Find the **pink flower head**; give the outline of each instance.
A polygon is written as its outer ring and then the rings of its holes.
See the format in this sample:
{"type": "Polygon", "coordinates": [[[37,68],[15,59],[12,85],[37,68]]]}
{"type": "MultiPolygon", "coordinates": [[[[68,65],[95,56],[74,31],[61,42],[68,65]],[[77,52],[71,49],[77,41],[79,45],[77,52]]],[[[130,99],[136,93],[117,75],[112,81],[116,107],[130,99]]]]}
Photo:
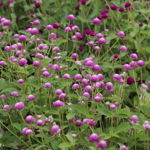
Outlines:
{"type": "Polygon", "coordinates": [[[28,95],[26,99],[29,101],[29,100],[33,100],[37,97],[36,96],[31,94],[29,95],[28,95]]]}
{"type": "Polygon", "coordinates": [[[120,38],[124,38],[125,37],[125,33],[122,31],[118,31],[117,34],[120,38]]]}
{"type": "Polygon", "coordinates": [[[99,135],[95,133],[92,133],[89,138],[89,141],[92,142],[98,142],[99,138],[99,135]]]}
{"type": "Polygon", "coordinates": [[[94,18],[92,22],[95,24],[100,24],[102,22],[97,18],[95,18],[95,20],[94,18]]]}
{"type": "Polygon", "coordinates": [[[64,79],[71,79],[71,76],[69,74],[65,74],[61,77],[64,79]]]}
{"type": "Polygon", "coordinates": [[[17,102],[14,106],[15,109],[19,110],[24,108],[25,106],[26,105],[22,102],[17,102]]]}
{"type": "Polygon", "coordinates": [[[61,129],[60,129],[59,125],[55,124],[50,128],[50,131],[52,135],[56,135],[56,134],[60,133],[61,129]]]}
{"type": "Polygon", "coordinates": [[[55,100],[57,101],[53,102],[53,106],[56,107],[60,107],[64,106],[64,102],[63,102],[59,100],[55,100]]]}
{"type": "Polygon", "coordinates": [[[107,148],[107,142],[105,140],[101,140],[98,144],[97,142],[97,147],[101,149],[105,148],[106,146],[107,148]]]}
{"type": "Polygon", "coordinates": [[[74,15],[73,14],[69,14],[67,17],[68,20],[74,21],[75,19],[74,15]]]}

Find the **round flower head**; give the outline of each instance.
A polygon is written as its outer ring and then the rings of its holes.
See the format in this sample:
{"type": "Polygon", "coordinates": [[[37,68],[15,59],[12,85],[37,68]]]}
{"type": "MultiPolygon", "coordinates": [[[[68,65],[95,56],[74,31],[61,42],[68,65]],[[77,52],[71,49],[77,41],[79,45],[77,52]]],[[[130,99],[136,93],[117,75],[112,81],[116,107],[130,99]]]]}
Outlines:
{"type": "Polygon", "coordinates": [[[19,38],[19,40],[24,41],[28,38],[28,37],[24,35],[20,35],[19,38]]]}
{"type": "Polygon", "coordinates": [[[131,120],[135,123],[139,122],[138,121],[138,116],[134,115],[131,117],[131,120]]]}
{"type": "Polygon", "coordinates": [[[33,100],[37,97],[36,96],[31,94],[27,96],[27,100],[33,100]]]}
{"type": "Polygon", "coordinates": [[[72,87],[72,89],[75,89],[80,88],[80,85],[78,84],[73,84],[72,87]]]}
{"type": "Polygon", "coordinates": [[[124,64],[122,67],[122,69],[131,70],[131,68],[129,64],[124,64]]]}
{"type": "Polygon", "coordinates": [[[42,126],[46,123],[42,120],[40,119],[36,121],[36,125],[42,126]]]}
{"type": "Polygon", "coordinates": [[[91,120],[88,121],[88,123],[90,126],[94,126],[96,123],[96,121],[95,121],[91,119],[91,120]]]}
{"type": "Polygon", "coordinates": [[[34,132],[30,129],[27,129],[25,132],[26,135],[28,135],[34,132]]]}
{"type": "Polygon", "coordinates": [[[146,63],[142,60],[138,60],[137,63],[137,65],[142,66],[146,65],[144,64],[146,63]]]}
{"type": "Polygon", "coordinates": [[[29,123],[34,122],[34,117],[32,115],[28,115],[25,120],[28,124],[29,123]]]}
{"type": "Polygon", "coordinates": [[[45,82],[44,87],[49,88],[53,87],[52,86],[50,83],[46,83],[45,82]]]}
{"type": "Polygon", "coordinates": [[[124,145],[120,147],[120,150],[127,150],[128,148],[128,147],[124,145]]]}
{"type": "Polygon", "coordinates": [[[95,96],[94,99],[94,101],[98,102],[103,100],[102,99],[100,96],[95,96]]]}
{"type": "Polygon", "coordinates": [[[98,142],[99,138],[99,135],[95,133],[92,133],[89,138],[89,141],[92,142],[98,142]]]}
{"type": "Polygon", "coordinates": [[[6,62],[2,61],[0,61],[0,65],[3,66],[7,65],[6,64],[6,62]]]}
{"type": "Polygon", "coordinates": [[[124,12],[126,10],[122,7],[120,7],[119,10],[120,12],[124,12]]]}
{"type": "Polygon", "coordinates": [[[102,70],[100,66],[96,64],[92,66],[92,71],[101,71],[102,70]]]}
{"type": "Polygon", "coordinates": [[[74,80],[77,81],[78,81],[82,79],[82,75],[81,74],[77,74],[74,76],[74,80]]]}
{"type": "Polygon", "coordinates": [[[103,140],[101,140],[98,144],[97,142],[97,147],[102,149],[106,147],[107,147],[107,142],[103,140]]]}
{"type": "Polygon", "coordinates": [[[127,2],[127,4],[126,2],[124,6],[126,7],[126,8],[131,6],[131,3],[127,2]]]}
{"type": "Polygon", "coordinates": [[[48,25],[47,24],[46,29],[50,30],[54,28],[53,27],[52,25],[48,25]]]}
{"type": "Polygon", "coordinates": [[[22,134],[25,135],[27,135],[26,132],[29,128],[28,127],[24,127],[22,130],[22,134]]]}
{"type": "Polygon", "coordinates": [[[60,89],[57,89],[55,92],[55,94],[59,95],[64,92],[60,89]]]}
{"type": "Polygon", "coordinates": [[[113,77],[113,79],[118,81],[122,79],[122,77],[118,74],[114,74],[113,77]]]}
{"type": "Polygon", "coordinates": [[[55,100],[57,101],[53,102],[53,106],[56,107],[60,107],[64,106],[64,102],[63,102],[59,100],[55,100]]]}
{"type": "Polygon", "coordinates": [[[19,93],[15,91],[11,93],[11,96],[19,96],[19,93]]]}
{"type": "Polygon", "coordinates": [[[100,50],[100,47],[98,46],[94,46],[95,51],[96,50],[100,50]]]}
{"type": "Polygon", "coordinates": [[[36,25],[40,25],[41,24],[40,21],[36,20],[32,22],[34,23],[32,24],[36,25]]]}
{"type": "Polygon", "coordinates": [[[64,79],[71,79],[71,76],[69,74],[65,74],[61,77],[64,79]]]}
{"type": "Polygon", "coordinates": [[[50,131],[52,135],[56,135],[56,134],[60,133],[60,129],[59,125],[55,124],[50,128],[50,131]]]}
{"type": "Polygon", "coordinates": [[[54,29],[55,27],[56,29],[60,27],[61,26],[57,23],[55,23],[52,25],[54,29]]]}
{"type": "Polygon", "coordinates": [[[17,102],[14,106],[15,109],[19,110],[23,108],[24,108],[25,104],[22,102],[17,102]]]}
{"type": "Polygon", "coordinates": [[[105,38],[101,38],[97,41],[102,44],[106,44],[106,42],[107,42],[105,38]]]}
{"type": "Polygon", "coordinates": [[[120,46],[119,49],[121,51],[127,52],[125,51],[129,50],[125,47],[127,46],[122,45],[124,46],[120,46]]]}
{"type": "Polygon", "coordinates": [[[76,120],[75,125],[78,126],[82,126],[83,124],[84,123],[80,120],[76,120]]]}
{"type": "Polygon", "coordinates": [[[131,53],[133,54],[129,54],[131,55],[129,56],[135,60],[139,59],[138,58],[138,57],[135,53],[131,53]]]}
{"type": "Polygon", "coordinates": [[[68,21],[69,20],[74,21],[75,19],[74,15],[70,14],[67,16],[68,21]]]}
{"type": "Polygon", "coordinates": [[[23,58],[22,57],[19,61],[19,65],[22,67],[24,67],[27,63],[27,59],[23,58]]]}
{"type": "Polygon", "coordinates": [[[134,83],[135,82],[133,78],[132,77],[128,77],[127,80],[127,84],[130,85],[134,83]]]}
{"type": "Polygon", "coordinates": [[[58,97],[60,98],[58,99],[62,99],[66,98],[67,95],[65,93],[61,93],[58,97]]]}
{"type": "Polygon", "coordinates": [[[87,92],[91,93],[92,91],[92,87],[93,86],[87,85],[84,90],[87,92]]]}
{"type": "Polygon", "coordinates": [[[50,76],[50,73],[47,71],[45,71],[41,74],[46,77],[50,76]]]}
{"type": "Polygon", "coordinates": [[[8,105],[4,105],[3,108],[4,109],[8,110],[12,108],[8,105]]]}
{"type": "Polygon", "coordinates": [[[120,38],[124,38],[125,37],[125,33],[122,31],[118,31],[117,34],[120,38]]]}
{"type": "Polygon", "coordinates": [[[99,78],[97,75],[93,75],[90,77],[90,81],[93,82],[98,82],[99,78]]]}
{"type": "Polygon", "coordinates": [[[113,84],[111,82],[107,82],[106,84],[106,88],[109,90],[111,90],[113,88],[113,84]]]}
{"type": "Polygon", "coordinates": [[[34,65],[36,67],[41,65],[41,62],[39,61],[34,61],[33,63],[33,67],[34,65]]]}
{"type": "Polygon", "coordinates": [[[115,109],[116,107],[116,105],[114,104],[110,104],[109,108],[110,106],[110,109],[115,109]]]}
{"type": "Polygon", "coordinates": [[[92,22],[95,24],[100,24],[102,22],[97,18],[95,18],[95,20],[94,18],[92,22]]]}
{"type": "Polygon", "coordinates": [[[20,79],[16,82],[20,83],[24,83],[25,82],[24,79],[20,79]]]}

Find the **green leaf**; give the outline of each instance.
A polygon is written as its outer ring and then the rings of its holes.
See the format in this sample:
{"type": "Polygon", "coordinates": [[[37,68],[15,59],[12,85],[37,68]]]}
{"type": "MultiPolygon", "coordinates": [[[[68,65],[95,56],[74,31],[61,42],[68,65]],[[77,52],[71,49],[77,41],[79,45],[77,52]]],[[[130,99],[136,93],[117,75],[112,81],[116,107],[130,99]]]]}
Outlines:
{"type": "Polygon", "coordinates": [[[39,150],[41,148],[45,147],[47,145],[41,145],[33,149],[35,150],[39,150]]]}
{"type": "Polygon", "coordinates": [[[90,115],[88,110],[85,106],[81,105],[80,105],[74,104],[76,105],[72,105],[72,108],[76,110],[77,112],[82,114],[86,116],[90,115]]]}
{"type": "Polygon", "coordinates": [[[1,93],[9,92],[10,93],[15,91],[18,92],[18,90],[14,88],[8,88],[3,90],[2,89],[1,93]]]}
{"type": "Polygon", "coordinates": [[[64,39],[60,39],[54,43],[53,44],[58,46],[63,43],[65,43],[69,40],[64,39]]]}
{"type": "Polygon", "coordinates": [[[121,124],[116,128],[115,129],[114,134],[117,134],[123,131],[127,131],[130,127],[129,123],[127,122],[125,122],[121,124]]]}
{"type": "Polygon", "coordinates": [[[21,124],[19,123],[13,123],[12,126],[19,130],[20,132],[21,130],[21,124]]]}
{"type": "Polygon", "coordinates": [[[66,148],[71,147],[75,145],[75,142],[74,144],[72,143],[64,142],[60,144],[59,143],[59,148],[66,148]]]}
{"type": "Polygon", "coordinates": [[[66,136],[71,143],[75,143],[76,139],[71,136],[72,135],[67,134],[66,136]]]}
{"type": "Polygon", "coordinates": [[[68,120],[74,117],[76,115],[72,113],[68,113],[66,116],[67,120],[68,120]]]}
{"type": "Polygon", "coordinates": [[[116,102],[121,102],[121,98],[116,95],[112,96],[114,97],[107,97],[108,99],[116,102]]]}
{"type": "Polygon", "coordinates": [[[110,112],[108,108],[104,107],[99,109],[100,115],[110,116],[110,112]]]}
{"type": "Polygon", "coordinates": [[[97,149],[93,146],[88,147],[92,150],[96,150],[97,149]]]}

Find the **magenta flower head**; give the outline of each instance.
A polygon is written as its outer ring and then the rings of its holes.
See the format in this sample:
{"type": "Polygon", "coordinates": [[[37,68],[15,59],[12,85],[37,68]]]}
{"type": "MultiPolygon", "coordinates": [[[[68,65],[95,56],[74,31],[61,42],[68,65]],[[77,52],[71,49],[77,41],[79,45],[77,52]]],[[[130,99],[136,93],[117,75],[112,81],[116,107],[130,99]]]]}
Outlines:
{"type": "Polygon", "coordinates": [[[27,129],[25,132],[26,135],[28,135],[34,132],[30,129],[27,129]]]}
{"type": "Polygon", "coordinates": [[[76,120],[75,125],[78,126],[82,126],[83,124],[84,123],[80,120],[76,120]]]}
{"type": "Polygon", "coordinates": [[[41,126],[42,126],[46,123],[42,120],[40,119],[36,121],[36,125],[41,126]]]}
{"type": "Polygon", "coordinates": [[[94,97],[94,101],[98,102],[103,100],[102,99],[101,97],[97,95],[97,96],[94,97]]]}
{"type": "Polygon", "coordinates": [[[106,88],[109,90],[111,90],[113,88],[113,84],[111,82],[107,82],[106,84],[106,88]]]}
{"type": "Polygon", "coordinates": [[[99,78],[97,75],[93,75],[90,77],[90,81],[93,82],[98,82],[99,78]]]}
{"type": "Polygon", "coordinates": [[[144,67],[145,63],[143,60],[138,60],[137,63],[137,65],[142,67],[143,65],[144,67]]]}
{"type": "Polygon", "coordinates": [[[34,23],[32,24],[36,25],[40,25],[42,23],[40,21],[36,20],[32,22],[34,23]]]}
{"type": "Polygon", "coordinates": [[[71,56],[76,59],[79,58],[78,54],[77,53],[73,53],[71,56]]]}
{"type": "Polygon", "coordinates": [[[135,53],[131,53],[133,54],[129,54],[131,55],[129,56],[135,60],[139,59],[138,58],[138,57],[135,53]]]}
{"type": "Polygon", "coordinates": [[[54,26],[52,27],[56,29],[61,27],[60,26],[58,23],[57,23],[55,23],[51,26],[54,26]]]}
{"type": "Polygon", "coordinates": [[[125,6],[124,4],[125,8],[132,6],[131,5],[131,3],[127,2],[126,4],[125,2],[125,6]]]}
{"type": "Polygon", "coordinates": [[[75,82],[76,81],[80,81],[82,79],[82,75],[80,74],[76,74],[74,77],[75,82]]]}
{"type": "Polygon", "coordinates": [[[124,46],[120,46],[119,49],[121,51],[127,52],[126,51],[128,50],[126,46],[122,45],[124,46]]]}
{"type": "Polygon", "coordinates": [[[118,31],[117,34],[120,38],[124,38],[125,37],[125,33],[122,31],[118,31]]]}
{"type": "Polygon", "coordinates": [[[56,107],[60,107],[64,106],[64,102],[63,102],[59,100],[55,100],[57,101],[53,102],[53,106],[56,107]]]}
{"type": "Polygon", "coordinates": [[[69,14],[67,17],[68,20],[74,21],[75,19],[74,15],[73,14],[69,14]]]}
{"type": "Polygon", "coordinates": [[[11,96],[19,96],[19,93],[15,91],[11,93],[11,96]]]}
{"type": "Polygon", "coordinates": [[[106,44],[106,42],[107,42],[105,38],[101,38],[97,41],[102,44],[106,44]]]}
{"type": "Polygon", "coordinates": [[[0,95],[1,100],[2,99],[6,99],[7,98],[6,95],[2,94],[3,95],[0,95]]]}
{"type": "Polygon", "coordinates": [[[28,37],[24,35],[20,35],[19,38],[19,40],[24,41],[28,38],[28,37]]]}
{"type": "Polygon", "coordinates": [[[50,73],[47,71],[45,71],[41,74],[46,77],[50,76],[50,73]]]}
{"type": "Polygon", "coordinates": [[[61,93],[58,97],[60,98],[58,99],[63,99],[67,97],[68,96],[64,93],[61,93]]]}
{"type": "Polygon", "coordinates": [[[25,82],[24,79],[20,79],[16,82],[20,83],[24,83],[25,82]]]}
{"type": "Polygon", "coordinates": [[[0,61],[0,65],[3,66],[7,65],[6,64],[6,62],[2,61],[0,61]]]}
{"type": "Polygon", "coordinates": [[[32,115],[28,115],[25,120],[28,124],[29,123],[34,122],[34,117],[32,115]]]}
{"type": "Polygon", "coordinates": [[[97,18],[96,18],[91,21],[95,24],[100,24],[102,22],[97,18]]]}
{"type": "Polygon", "coordinates": [[[100,66],[96,64],[92,66],[92,71],[101,71],[102,70],[100,66]]]}
{"type": "Polygon", "coordinates": [[[29,100],[33,100],[37,97],[36,96],[31,94],[29,95],[28,95],[26,99],[29,100]]]}
{"type": "Polygon", "coordinates": [[[99,138],[99,135],[95,133],[92,133],[89,138],[89,141],[92,142],[98,142],[99,138]]]}
{"type": "Polygon", "coordinates": [[[60,129],[59,125],[55,124],[51,126],[53,127],[50,128],[50,131],[52,135],[56,135],[56,134],[60,133],[61,129],[60,129]]]}
{"type": "Polygon", "coordinates": [[[84,90],[87,92],[91,93],[92,91],[92,87],[93,86],[87,85],[84,90]]]}
{"type": "Polygon", "coordinates": [[[124,12],[126,10],[122,7],[120,7],[119,10],[120,12],[124,12]]]}
{"type": "Polygon", "coordinates": [[[105,140],[101,140],[98,144],[97,142],[97,147],[101,149],[105,148],[106,146],[107,148],[107,142],[105,140]]]}
{"type": "Polygon", "coordinates": [[[139,122],[138,121],[138,116],[134,115],[131,117],[131,120],[135,123],[139,122]]]}
{"type": "Polygon", "coordinates": [[[52,25],[48,25],[47,24],[46,29],[50,30],[54,28],[53,27],[52,25]]]}
{"type": "Polygon", "coordinates": [[[95,121],[91,119],[91,121],[90,119],[88,123],[90,126],[94,126],[96,123],[96,121],[95,121]]]}
{"type": "Polygon", "coordinates": [[[44,87],[49,88],[53,87],[52,86],[50,83],[46,83],[45,82],[44,87]]]}
{"type": "Polygon", "coordinates": [[[55,94],[59,95],[64,92],[60,89],[57,89],[55,92],[55,94]]]}
{"type": "Polygon", "coordinates": [[[8,105],[4,105],[3,108],[4,109],[8,110],[12,108],[8,105]]]}
{"type": "Polygon", "coordinates": [[[56,46],[53,48],[54,51],[59,52],[60,50],[60,48],[56,46]]]}
{"type": "Polygon", "coordinates": [[[22,67],[24,67],[27,63],[27,59],[23,58],[22,57],[19,61],[19,65],[22,67]]]}
{"type": "Polygon", "coordinates": [[[27,135],[26,132],[29,128],[28,127],[24,127],[22,130],[22,134],[25,135],[27,135]]]}
{"type": "Polygon", "coordinates": [[[90,60],[86,62],[85,65],[85,66],[89,67],[93,67],[95,65],[94,61],[90,60]]]}
{"type": "Polygon", "coordinates": [[[124,64],[122,67],[122,69],[131,70],[131,66],[128,64],[124,64]]]}
{"type": "Polygon", "coordinates": [[[135,82],[133,78],[132,77],[128,77],[127,80],[127,84],[130,85],[131,85],[135,82]]]}
{"type": "Polygon", "coordinates": [[[26,105],[22,102],[17,102],[14,106],[15,109],[19,110],[24,108],[25,106],[26,105]]]}
{"type": "Polygon", "coordinates": [[[80,88],[80,85],[78,84],[73,84],[72,87],[72,89],[75,89],[80,88]]]}
{"type": "Polygon", "coordinates": [[[110,104],[109,107],[111,109],[115,109],[117,106],[114,104],[110,104]]]}
{"type": "Polygon", "coordinates": [[[86,92],[85,91],[82,95],[84,98],[84,100],[88,100],[91,96],[90,93],[86,92]]]}
{"type": "Polygon", "coordinates": [[[34,61],[33,64],[33,66],[37,67],[41,65],[41,62],[39,61],[34,61]]]}
{"type": "Polygon", "coordinates": [[[64,79],[71,79],[71,76],[69,74],[65,74],[61,77],[64,79]]]}
{"type": "Polygon", "coordinates": [[[113,79],[118,81],[122,79],[122,77],[118,74],[114,74],[113,77],[113,79]]]}
{"type": "Polygon", "coordinates": [[[127,150],[128,148],[128,147],[124,145],[120,147],[120,150],[127,150]]]}
{"type": "Polygon", "coordinates": [[[113,5],[109,7],[113,10],[117,10],[117,6],[115,5],[113,5]]]}

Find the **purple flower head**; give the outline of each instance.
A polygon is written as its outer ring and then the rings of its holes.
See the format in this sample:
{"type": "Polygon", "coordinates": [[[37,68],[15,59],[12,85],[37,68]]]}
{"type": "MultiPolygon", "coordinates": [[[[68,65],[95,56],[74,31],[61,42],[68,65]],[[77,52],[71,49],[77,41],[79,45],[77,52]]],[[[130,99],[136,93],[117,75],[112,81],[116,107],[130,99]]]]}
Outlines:
{"type": "Polygon", "coordinates": [[[64,79],[71,79],[71,76],[69,74],[65,74],[61,77],[64,79]]]}
{"type": "Polygon", "coordinates": [[[102,44],[106,44],[106,42],[107,42],[105,38],[101,38],[97,41],[102,44]]]}
{"type": "Polygon", "coordinates": [[[131,55],[129,56],[135,60],[139,59],[138,58],[138,57],[135,53],[131,53],[133,54],[129,54],[131,55]]]}
{"type": "Polygon", "coordinates": [[[68,96],[64,93],[61,93],[58,97],[60,98],[58,99],[63,99],[67,97],[68,96]]]}
{"type": "Polygon", "coordinates": [[[118,31],[117,34],[120,38],[124,38],[125,37],[125,33],[122,31],[118,31]]]}
{"type": "Polygon", "coordinates": [[[42,23],[38,20],[36,20],[32,22],[34,23],[32,24],[36,25],[40,25],[42,23]]]}
{"type": "Polygon", "coordinates": [[[56,135],[56,134],[60,133],[61,129],[60,129],[59,125],[55,124],[50,128],[50,131],[52,135],[56,135]]]}
{"type": "Polygon", "coordinates": [[[58,23],[57,23],[55,23],[51,26],[54,26],[52,27],[56,29],[61,27],[60,26],[58,23]]]}
{"type": "Polygon", "coordinates": [[[29,101],[29,100],[33,100],[37,97],[36,96],[31,94],[29,95],[28,95],[26,99],[29,101]]]}
{"type": "Polygon", "coordinates": [[[117,6],[116,5],[112,5],[109,7],[113,10],[117,10],[117,6]]]}
{"type": "Polygon", "coordinates": [[[121,46],[120,45],[119,50],[122,51],[126,52],[128,50],[126,46],[121,46]]]}
{"type": "Polygon", "coordinates": [[[26,105],[22,102],[17,102],[14,106],[15,109],[19,110],[24,108],[25,106],[26,105]]]}
{"type": "Polygon", "coordinates": [[[53,102],[53,106],[56,107],[60,107],[64,106],[64,102],[63,102],[59,100],[55,100],[57,101],[53,102]]]}
{"type": "Polygon", "coordinates": [[[126,4],[125,2],[125,6],[124,4],[125,8],[132,6],[131,5],[131,3],[127,2],[126,4]]]}
{"type": "Polygon", "coordinates": [[[20,83],[24,83],[25,82],[24,79],[20,79],[16,82],[20,83]]]}
{"type": "Polygon", "coordinates": [[[4,105],[3,108],[4,109],[8,110],[12,108],[8,105],[4,105]]]}
{"type": "Polygon", "coordinates": [[[19,96],[19,93],[15,91],[11,93],[11,96],[19,96]]]}
{"type": "Polygon", "coordinates": [[[137,63],[137,65],[142,67],[143,65],[144,67],[145,63],[143,60],[138,60],[137,63]]]}
{"type": "Polygon", "coordinates": [[[74,21],[75,19],[74,15],[73,14],[69,14],[67,17],[68,20],[74,21]]]}
{"type": "Polygon", "coordinates": [[[127,150],[128,148],[128,147],[124,145],[120,147],[120,150],[127,150]]]}
{"type": "Polygon", "coordinates": [[[60,89],[57,89],[55,92],[55,94],[59,95],[64,92],[60,89]]]}
{"type": "Polygon", "coordinates": [[[92,142],[98,142],[99,138],[100,138],[98,134],[94,133],[92,133],[89,138],[89,141],[92,142]]]}
{"type": "Polygon", "coordinates": [[[49,88],[53,87],[52,86],[50,83],[46,83],[45,82],[44,87],[49,88]]]}
{"type": "Polygon", "coordinates": [[[82,126],[83,124],[84,123],[80,120],[76,120],[75,125],[78,126],[82,126]]]}
{"type": "Polygon", "coordinates": [[[122,7],[120,7],[119,10],[120,12],[124,12],[126,10],[122,7]]]}
{"type": "Polygon", "coordinates": [[[35,119],[34,118],[32,115],[28,115],[25,120],[28,124],[29,123],[34,122],[35,119]]]}
{"type": "Polygon", "coordinates": [[[95,24],[100,24],[102,22],[97,18],[96,18],[91,21],[95,24]]]}
{"type": "Polygon", "coordinates": [[[97,142],[97,147],[101,149],[105,148],[106,146],[107,148],[107,142],[103,140],[101,140],[98,144],[97,142]]]}
{"type": "Polygon", "coordinates": [[[36,125],[41,126],[43,126],[45,123],[46,122],[40,119],[36,121],[36,125]]]}

